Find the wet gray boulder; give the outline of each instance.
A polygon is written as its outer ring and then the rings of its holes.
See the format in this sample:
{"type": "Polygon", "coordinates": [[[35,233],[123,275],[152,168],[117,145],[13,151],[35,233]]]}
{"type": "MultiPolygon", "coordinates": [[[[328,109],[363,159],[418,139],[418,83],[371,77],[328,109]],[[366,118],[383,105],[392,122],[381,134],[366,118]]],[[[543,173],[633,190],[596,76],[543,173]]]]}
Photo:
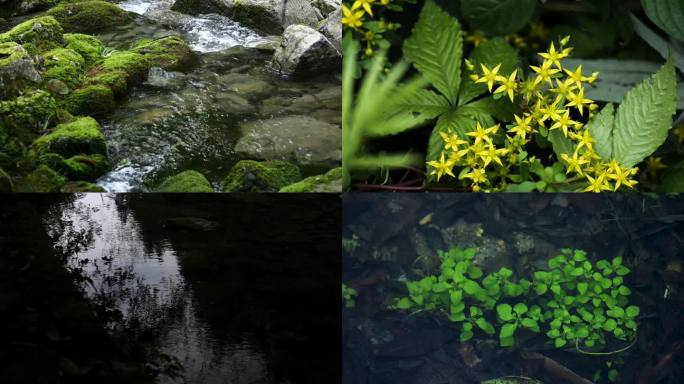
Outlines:
{"type": "Polygon", "coordinates": [[[308,116],[288,116],[244,123],[240,127],[241,137],[234,148],[239,157],[260,160],[282,160],[291,161],[301,166],[318,166],[330,168],[339,166],[341,159],[341,130],[338,126],[324,122],[308,116]]]}
{"type": "Polygon", "coordinates": [[[285,30],[281,44],[276,50],[273,57],[273,66],[282,74],[297,77],[306,77],[337,70],[341,64],[341,56],[339,52],[333,45],[324,35],[312,28],[304,25],[292,25],[285,30]]]}
{"type": "Polygon", "coordinates": [[[319,9],[322,14],[326,15],[338,10],[341,10],[341,0],[314,0],[313,3],[314,6],[319,9]]]}
{"type": "Polygon", "coordinates": [[[341,19],[342,15],[341,8],[329,14],[321,26],[318,30],[331,41],[337,50],[341,52],[342,30],[342,26],[341,19]]]}
{"type": "Polygon", "coordinates": [[[195,15],[213,13],[224,15],[236,21],[245,26],[265,34],[281,34],[287,26],[294,24],[303,24],[315,27],[322,18],[324,14],[308,0],[177,0],[171,10],[187,14],[195,15]]]}
{"type": "Polygon", "coordinates": [[[217,13],[228,17],[246,26],[268,34],[278,34],[283,31],[283,24],[285,4],[285,0],[177,0],[173,6],[172,10],[188,14],[196,15],[210,13],[217,13]]]}

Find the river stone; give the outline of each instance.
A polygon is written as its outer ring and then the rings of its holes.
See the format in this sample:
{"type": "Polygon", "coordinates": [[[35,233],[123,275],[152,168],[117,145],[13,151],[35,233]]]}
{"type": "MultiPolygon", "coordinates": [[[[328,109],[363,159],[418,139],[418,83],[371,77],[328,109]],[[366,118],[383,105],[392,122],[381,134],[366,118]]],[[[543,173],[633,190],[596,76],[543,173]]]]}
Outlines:
{"type": "Polygon", "coordinates": [[[224,87],[224,89],[234,92],[246,98],[257,98],[272,93],[275,88],[273,84],[255,77],[248,74],[234,73],[229,73],[219,77],[218,81],[220,85],[224,87]]]}
{"type": "Polygon", "coordinates": [[[293,161],[299,165],[313,165],[331,167],[338,166],[341,160],[341,132],[339,127],[307,116],[289,116],[244,123],[240,127],[241,137],[234,148],[240,157],[253,159],[266,160],[276,159],[293,161]]]}
{"type": "Polygon", "coordinates": [[[60,0],[22,0],[16,5],[16,10],[17,14],[22,15],[28,14],[34,12],[44,10],[58,3],[60,0]]]}
{"type": "Polygon", "coordinates": [[[218,111],[225,114],[237,116],[244,115],[248,115],[256,113],[256,106],[251,103],[245,98],[232,92],[225,92],[219,93],[215,96],[215,105],[218,111]]]}
{"type": "Polygon", "coordinates": [[[163,69],[159,67],[153,67],[149,69],[147,79],[145,84],[155,87],[159,88],[168,89],[180,89],[185,82],[185,74],[178,72],[168,72],[163,69]]]}
{"type": "Polygon", "coordinates": [[[284,187],[280,189],[280,192],[302,193],[306,192],[325,193],[340,193],[342,190],[342,180],[343,172],[341,167],[333,169],[322,175],[312,176],[304,179],[298,182],[284,187]]]}
{"type": "Polygon", "coordinates": [[[312,5],[310,0],[289,0],[285,1],[286,7],[284,14],[283,26],[286,27],[297,24],[306,25],[312,27],[316,27],[319,21],[323,19],[322,13],[312,5]]]}
{"type": "Polygon", "coordinates": [[[342,14],[341,9],[339,9],[329,14],[319,29],[319,33],[320,32],[330,40],[338,51],[341,51],[342,31],[342,25],[341,20],[342,14]]]}
{"type": "Polygon", "coordinates": [[[310,27],[302,25],[292,25],[287,28],[283,35],[283,41],[276,51],[273,58],[273,64],[282,74],[300,77],[305,77],[327,72],[333,71],[339,68],[341,57],[339,53],[329,40],[322,34],[310,27]]]}
{"type": "Polygon", "coordinates": [[[177,0],[173,6],[172,10],[188,14],[196,15],[210,13],[218,13],[228,17],[246,26],[267,34],[278,34],[283,32],[284,0],[177,0]]]}
{"type": "MultiPolygon", "coordinates": [[[[5,43],[0,43],[0,85],[4,82],[10,80],[28,80],[34,82],[39,82],[43,79],[36,69],[34,61],[26,50],[20,45],[14,42],[7,42],[5,43]]],[[[3,87],[0,87],[0,95],[4,94],[3,87]]]]}
{"type": "Polygon", "coordinates": [[[341,9],[341,0],[314,0],[313,5],[319,9],[324,15],[330,14],[330,13],[341,9]]]}

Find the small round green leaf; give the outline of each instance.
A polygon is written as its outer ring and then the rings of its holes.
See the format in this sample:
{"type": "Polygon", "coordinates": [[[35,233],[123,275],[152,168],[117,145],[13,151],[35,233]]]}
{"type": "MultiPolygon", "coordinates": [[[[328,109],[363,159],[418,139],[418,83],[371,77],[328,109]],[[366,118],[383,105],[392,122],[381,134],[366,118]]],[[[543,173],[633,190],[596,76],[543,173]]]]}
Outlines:
{"type": "Polygon", "coordinates": [[[496,306],[498,316],[501,320],[506,321],[513,319],[512,311],[512,307],[508,304],[503,303],[505,304],[500,304],[496,306]]]}

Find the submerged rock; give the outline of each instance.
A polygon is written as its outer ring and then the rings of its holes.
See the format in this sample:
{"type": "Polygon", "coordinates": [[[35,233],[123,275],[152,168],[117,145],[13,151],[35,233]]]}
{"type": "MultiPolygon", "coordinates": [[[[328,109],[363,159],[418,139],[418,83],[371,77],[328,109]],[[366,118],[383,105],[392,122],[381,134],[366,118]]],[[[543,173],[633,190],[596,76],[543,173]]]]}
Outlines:
{"type": "Polygon", "coordinates": [[[63,35],[64,31],[59,22],[53,16],[44,16],[28,20],[16,26],[7,32],[0,34],[0,43],[9,42],[15,42],[21,44],[30,54],[36,54],[60,47],[64,45],[63,35]]]}
{"type": "Polygon", "coordinates": [[[339,127],[307,116],[288,116],[245,123],[240,126],[240,130],[243,136],[239,139],[234,149],[241,157],[264,160],[271,160],[275,159],[292,161],[299,165],[314,165],[326,167],[338,166],[341,160],[341,131],[339,127]]]}
{"type": "Polygon", "coordinates": [[[261,162],[250,160],[242,160],[233,166],[221,185],[221,192],[276,192],[286,185],[291,184],[301,179],[300,169],[297,166],[289,162],[276,160],[261,162]]]}
{"type": "Polygon", "coordinates": [[[164,181],[155,191],[160,192],[172,193],[179,192],[191,192],[195,193],[200,192],[212,192],[214,191],[211,185],[204,175],[196,171],[189,170],[167,178],[164,181]]]}
{"type": "Polygon", "coordinates": [[[70,157],[81,154],[100,154],[106,156],[106,147],[105,140],[100,127],[96,120],[90,117],[81,117],[73,122],[59,125],[50,133],[39,138],[32,144],[33,149],[40,153],[56,153],[65,157],[70,157]]]}
{"type": "Polygon", "coordinates": [[[17,183],[16,190],[18,192],[59,192],[60,188],[67,182],[67,179],[46,165],[41,165],[25,176],[17,183]]]}
{"type": "Polygon", "coordinates": [[[342,176],[343,174],[341,166],[337,168],[333,169],[322,175],[308,177],[298,182],[286,186],[280,189],[280,192],[290,192],[294,193],[311,192],[320,193],[324,192],[335,193],[340,193],[342,190],[342,176]]]}
{"type": "Polygon", "coordinates": [[[328,39],[321,33],[310,27],[302,25],[292,25],[287,28],[283,35],[283,41],[276,51],[273,58],[273,64],[282,74],[300,77],[310,76],[338,69],[340,65],[341,58],[340,54],[328,39]]]}
{"type": "Polygon", "coordinates": [[[90,33],[104,30],[129,23],[132,19],[128,13],[115,5],[104,1],[95,0],[70,3],[62,3],[47,11],[47,15],[55,18],[67,32],[77,32],[90,33]]]}
{"type": "Polygon", "coordinates": [[[163,69],[159,67],[153,67],[149,69],[147,77],[146,84],[155,87],[167,89],[179,89],[185,82],[185,74],[178,72],[168,72],[163,69]]]}

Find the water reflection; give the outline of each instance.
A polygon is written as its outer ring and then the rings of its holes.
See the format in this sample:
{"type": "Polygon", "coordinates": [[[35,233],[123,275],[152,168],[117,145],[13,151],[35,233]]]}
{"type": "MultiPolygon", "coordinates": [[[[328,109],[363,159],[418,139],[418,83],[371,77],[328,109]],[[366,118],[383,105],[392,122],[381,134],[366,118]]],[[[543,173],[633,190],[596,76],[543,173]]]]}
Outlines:
{"type": "MultiPolygon", "coordinates": [[[[237,384],[313,382],[314,371],[295,373],[301,369],[292,366],[287,350],[302,345],[307,349],[312,346],[303,332],[312,332],[311,327],[296,316],[274,315],[278,305],[263,298],[272,296],[277,300],[283,300],[272,294],[283,284],[281,273],[287,269],[271,270],[268,276],[255,251],[255,259],[243,258],[230,238],[253,238],[234,232],[241,222],[248,224],[249,218],[235,214],[233,218],[227,217],[241,202],[219,204],[215,201],[189,201],[186,205],[175,203],[172,213],[166,197],[144,197],[131,195],[83,194],[69,199],[49,211],[44,218],[48,234],[53,239],[55,251],[63,257],[69,268],[81,270],[86,279],[81,284],[88,297],[119,311],[120,315],[109,324],[110,331],[133,330],[140,334],[152,336],[157,349],[182,365],[185,371],[178,377],[158,375],[157,383],[233,383],[237,384]]],[[[294,258],[286,261],[300,267],[309,268],[294,258]]],[[[288,283],[297,296],[302,294],[293,283],[288,283]]],[[[339,328],[330,327],[333,337],[339,328]]],[[[165,361],[151,362],[162,367],[165,361]]]]}

